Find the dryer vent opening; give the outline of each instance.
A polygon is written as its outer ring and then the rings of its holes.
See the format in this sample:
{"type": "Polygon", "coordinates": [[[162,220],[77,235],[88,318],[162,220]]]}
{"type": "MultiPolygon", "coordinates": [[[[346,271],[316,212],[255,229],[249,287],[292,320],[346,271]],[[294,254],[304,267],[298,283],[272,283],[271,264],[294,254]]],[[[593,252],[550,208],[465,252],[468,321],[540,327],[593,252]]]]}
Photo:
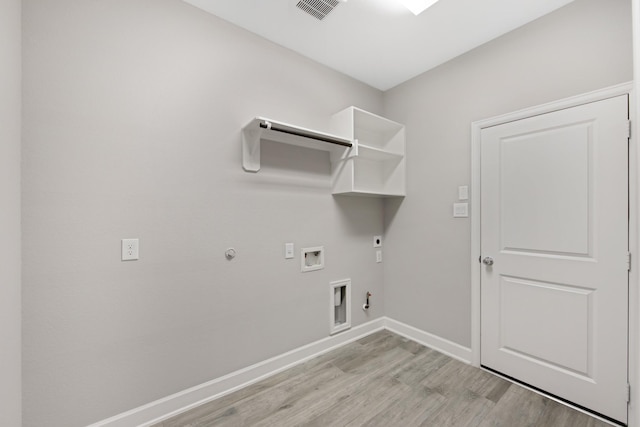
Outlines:
{"type": "Polygon", "coordinates": [[[346,330],[351,328],[351,279],[345,279],[330,283],[330,297],[329,301],[330,323],[330,335],[346,330]]]}

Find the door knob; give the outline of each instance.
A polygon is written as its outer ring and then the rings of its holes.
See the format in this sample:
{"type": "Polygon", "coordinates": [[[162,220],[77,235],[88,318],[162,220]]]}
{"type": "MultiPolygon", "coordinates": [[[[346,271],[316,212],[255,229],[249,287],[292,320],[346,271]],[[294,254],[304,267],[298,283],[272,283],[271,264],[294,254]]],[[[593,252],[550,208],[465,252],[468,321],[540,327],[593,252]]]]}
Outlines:
{"type": "Polygon", "coordinates": [[[491,257],[485,257],[482,262],[486,265],[489,266],[493,265],[494,263],[494,259],[491,257]]]}

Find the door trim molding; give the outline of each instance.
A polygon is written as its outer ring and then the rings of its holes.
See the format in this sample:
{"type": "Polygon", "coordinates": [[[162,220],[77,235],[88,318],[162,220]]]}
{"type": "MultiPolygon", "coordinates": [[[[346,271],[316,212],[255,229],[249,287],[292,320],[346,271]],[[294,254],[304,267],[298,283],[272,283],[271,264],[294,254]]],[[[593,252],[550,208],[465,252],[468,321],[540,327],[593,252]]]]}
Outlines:
{"type": "MultiPolygon", "coordinates": [[[[471,126],[471,253],[470,261],[471,281],[471,364],[480,367],[480,347],[481,343],[480,320],[480,281],[481,273],[479,260],[480,256],[480,142],[482,129],[507,123],[522,119],[565,109],[622,95],[630,95],[630,117],[636,117],[635,111],[634,86],[633,81],[606,88],[486,119],[473,122],[471,126]]],[[[628,365],[629,379],[633,390],[640,390],[640,371],[640,351],[635,350],[640,347],[640,328],[637,321],[640,317],[640,301],[638,287],[640,276],[638,275],[639,265],[635,259],[640,258],[635,255],[629,278],[630,287],[629,304],[629,344],[628,365]]],[[[639,196],[638,172],[639,152],[636,146],[636,135],[640,130],[634,119],[629,156],[629,192],[630,196],[629,245],[631,254],[638,254],[638,205],[639,196]]],[[[640,426],[640,414],[636,414],[640,405],[640,393],[633,392],[629,415],[629,426],[640,426]]]]}
{"type": "MultiPolygon", "coordinates": [[[[640,130],[639,120],[640,98],[640,92],[634,85],[630,97],[630,116],[632,124],[629,153],[630,163],[629,175],[630,183],[630,237],[629,241],[630,251],[636,259],[632,259],[632,267],[630,272],[629,307],[629,357],[628,361],[629,370],[630,398],[628,423],[629,427],[636,427],[640,425],[640,378],[640,278],[639,265],[637,261],[640,250],[639,236],[640,200],[640,151],[638,147],[638,134],[640,130]]],[[[632,34],[633,56],[633,73],[634,83],[640,82],[640,0],[632,0],[632,34]]]]}

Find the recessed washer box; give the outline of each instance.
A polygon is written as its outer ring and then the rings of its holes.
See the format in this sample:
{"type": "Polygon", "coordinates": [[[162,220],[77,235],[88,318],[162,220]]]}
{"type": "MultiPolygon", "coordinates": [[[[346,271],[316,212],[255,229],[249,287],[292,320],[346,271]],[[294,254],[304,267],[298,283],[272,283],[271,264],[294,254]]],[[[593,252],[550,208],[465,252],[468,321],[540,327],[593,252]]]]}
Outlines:
{"type": "Polygon", "coordinates": [[[351,279],[342,279],[344,280],[335,281],[330,283],[330,298],[329,302],[330,328],[330,335],[346,330],[351,328],[351,279]]]}
{"type": "Polygon", "coordinates": [[[301,251],[301,272],[308,272],[318,270],[324,268],[324,246],[316,246],[318,247],[303,248],[301,251]]]}

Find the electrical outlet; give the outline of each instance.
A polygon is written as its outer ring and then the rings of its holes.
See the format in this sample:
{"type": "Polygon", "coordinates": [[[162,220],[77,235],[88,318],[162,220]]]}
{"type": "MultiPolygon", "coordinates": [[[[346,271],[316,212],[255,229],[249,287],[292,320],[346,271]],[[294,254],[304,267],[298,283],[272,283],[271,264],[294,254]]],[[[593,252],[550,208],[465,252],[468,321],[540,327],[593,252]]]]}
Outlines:
{"type": "Polygon", "coordinates": [[[376,261],[377,263],[381,263],[382,261],[382,252],[381,250],[377,250],[376,253],[376,261]]]}
{"type": "Polygon", "coordinates": [[[373,239],[373,247],[382,247],[382,236],[374,236],[373,239]]]}
{"type": "Polygon", "coordinates": [[[454,203],[453,206],[453,217],[458,218],[465,218],[469,217],[468,204],[469,203],[454,203]]]}
{"type": "Polygon", "coordinates": [[[122,239],[122,246],[121,257],[122,261],[137,260],[139,259],[139,239],[122,239]]]}

